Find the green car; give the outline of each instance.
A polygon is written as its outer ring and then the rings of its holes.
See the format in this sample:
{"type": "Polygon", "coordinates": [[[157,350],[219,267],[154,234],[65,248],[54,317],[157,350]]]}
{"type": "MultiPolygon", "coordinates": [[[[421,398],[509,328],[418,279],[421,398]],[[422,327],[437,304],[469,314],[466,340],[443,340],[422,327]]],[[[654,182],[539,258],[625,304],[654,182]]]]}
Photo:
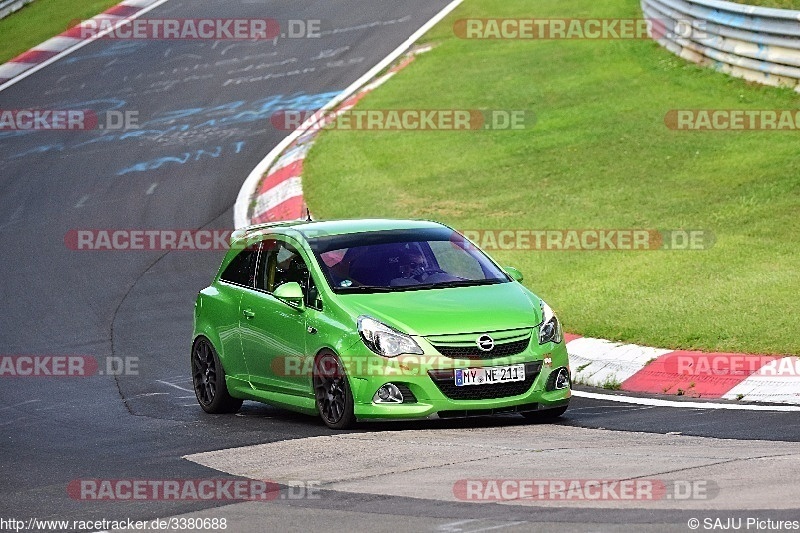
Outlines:
{"type": "Polygon", "coordinates": [[[246,399],[320,416],[330,428],[344,429],[361,420],[443,418],[519,413],[532,419],[553,419],[565,413],[572,392],[568,357],[559,321],[547,304],[522,285],[522,273],[510,267],[503,269],[456,230],[435,222],[394,220],[288,222],[253,226],[236,231],[213,284],[199,292],[195,305],[191,367],[196,398],[206,413],[235,413],[246,399]]]}

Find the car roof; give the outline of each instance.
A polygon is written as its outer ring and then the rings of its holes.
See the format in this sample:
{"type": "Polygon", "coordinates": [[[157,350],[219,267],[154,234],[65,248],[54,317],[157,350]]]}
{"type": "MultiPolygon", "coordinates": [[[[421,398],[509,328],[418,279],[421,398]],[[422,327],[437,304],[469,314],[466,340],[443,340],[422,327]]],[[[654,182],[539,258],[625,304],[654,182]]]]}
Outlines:
{"type": "Polygon", "coordinates": [[[305,239],[323,236],[330,236],[379,231],[427,229],[440,229],[445,226],[436,222],[424,220],[378,219],[352,219],[348,220],[310,221],[297,221],[277,222],[253,225],[234,232],[231,238],[234,241],[249,237],[259,233],[291,234],[297,232],[301,233],[305,239]]]}

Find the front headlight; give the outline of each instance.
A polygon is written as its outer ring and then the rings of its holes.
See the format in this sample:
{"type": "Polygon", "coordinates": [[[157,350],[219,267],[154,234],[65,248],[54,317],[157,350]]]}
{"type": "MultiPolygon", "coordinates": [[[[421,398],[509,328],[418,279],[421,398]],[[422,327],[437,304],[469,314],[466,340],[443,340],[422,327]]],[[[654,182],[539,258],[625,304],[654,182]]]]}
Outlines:
{"type": "Polygon", "coordinates": [[[560,323],[551,308],[542,300],[540,301],[543,317],[543,321],[539,329],[539,344],[544,344],[549,342],[560,343],[562,339],[562,335],[560,323]]]}
{"type": "Polygon", "coordinates": [[[382,323],[368,316],[363,315],[358,318],[358,330],[361,337],[367,347],[374,352],[379,355],[387,357],[395,357],[402,354],[424,354],[419,345],[409,336],[397,331],[382,323]]]}

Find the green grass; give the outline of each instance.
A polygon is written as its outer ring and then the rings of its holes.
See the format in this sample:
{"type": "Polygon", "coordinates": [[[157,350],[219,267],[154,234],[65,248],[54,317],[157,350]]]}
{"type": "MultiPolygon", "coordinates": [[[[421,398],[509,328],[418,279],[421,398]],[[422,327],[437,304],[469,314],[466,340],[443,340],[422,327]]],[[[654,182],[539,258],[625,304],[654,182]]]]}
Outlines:
{"type": "Polygon", "coordinates": [[[604,381],[601,385],[601,388],[608,390],[621,390],[621,382],[617,379],[615,375],[609,375],[604,381]]]}
{"type": "Polygon", "coordinates": [[[640,17],[638,0],[541,0],[533,4],[528,0],[470,0],[424,38],[439,45],[360,103],[360,108],[531,109],[539,116],[535,127],[523,131],[421,132],[325,131],[307,159],[304,187],[311,210],[320,218],[371,217],[434,218],[462,229],[628,228],[707,229],[716,234],[716,246],[706,251],[596,252],[494,251],[499,262],[516,266],[525,273],[526,284],[555,307],[569,332],[662,347],[762,353],[800,353],[800,173],[797,162],[798,132],[682,132],[666,129],[663,118],[668,110],[701,108],[798,109],[800,95],[790,91],[755,85],[687,63],[649,41],[486,41],[457,39],[452,32],[453,20],[466,17],[640,17]]]}
{"type": "Polygon", "coordinates": [[[88,19],[112,6],[117,4],[121,0],[37,0],[11,15],[0,20],[0,64],[24,52],[50,38],[63,32],[80,20],[88,19]]]}

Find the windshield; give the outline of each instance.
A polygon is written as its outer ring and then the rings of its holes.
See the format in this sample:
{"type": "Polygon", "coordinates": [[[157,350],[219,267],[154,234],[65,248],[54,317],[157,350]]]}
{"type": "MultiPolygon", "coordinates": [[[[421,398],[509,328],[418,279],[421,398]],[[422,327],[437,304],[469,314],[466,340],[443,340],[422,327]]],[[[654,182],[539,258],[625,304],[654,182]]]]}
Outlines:
{"type": "Polygon", "coordinates": [[[397,230],[319,237],[308,240],[329,283],[334,292],[383,292],[491,284],[508,282],[509,278],[484,254],[460,234],[448,228],[397,230]]]}

